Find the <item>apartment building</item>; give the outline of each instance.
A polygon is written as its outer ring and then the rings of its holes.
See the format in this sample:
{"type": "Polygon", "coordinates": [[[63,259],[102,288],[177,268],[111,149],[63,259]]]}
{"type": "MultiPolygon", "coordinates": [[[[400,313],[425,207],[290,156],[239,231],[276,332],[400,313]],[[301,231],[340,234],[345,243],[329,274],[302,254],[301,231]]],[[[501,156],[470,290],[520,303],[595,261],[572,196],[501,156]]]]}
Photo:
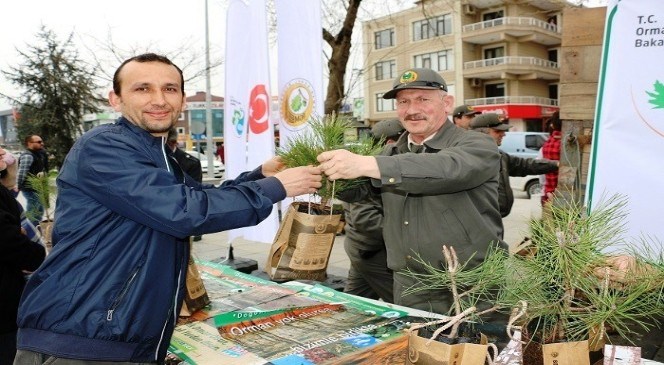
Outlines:
{"type": "Polygon", "coordinates": [[[562,8],[575,6],[560,0],[420,0],[412,8],[363,23],[364,54],[367,67],[364,73],[365,121],[371,125],[377,121],[396,117],[394,100],[382,100],[382,94],[390,89],[394,78],[409,67],[427,67],[438,71],[448,84],[448,92],[455,96],[456,105],[468,104],[484,112],[494,112],[504,115],[514,127],[512,131],[545,131],[546,121],[558,108],[559,54],[561,44],[562,8]]]}

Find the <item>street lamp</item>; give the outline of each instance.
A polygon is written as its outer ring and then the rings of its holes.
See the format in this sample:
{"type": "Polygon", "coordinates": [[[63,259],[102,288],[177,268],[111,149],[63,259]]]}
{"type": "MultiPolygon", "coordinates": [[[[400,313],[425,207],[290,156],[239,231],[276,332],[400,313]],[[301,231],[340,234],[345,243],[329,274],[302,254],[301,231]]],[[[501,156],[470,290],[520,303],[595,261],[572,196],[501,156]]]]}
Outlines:
{"type": "Polygon", "coordinates": [[[205,41],[206,57],[205,61],[206,73],[206,137],[207,147],[206,152],[208,168],[208,178],[213,179],[214,177],[214,160],[212,119],[211,98],[210,64],[209,26],[208,21],[208,0],[205,0],[205,41]]]}

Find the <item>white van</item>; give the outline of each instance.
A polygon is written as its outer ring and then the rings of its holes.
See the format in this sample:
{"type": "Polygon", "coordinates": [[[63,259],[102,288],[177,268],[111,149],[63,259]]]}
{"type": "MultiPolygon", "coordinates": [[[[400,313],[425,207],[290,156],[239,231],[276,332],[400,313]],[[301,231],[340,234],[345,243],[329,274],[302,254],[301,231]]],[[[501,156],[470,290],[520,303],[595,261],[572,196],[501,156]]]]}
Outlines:
{"type": "Polygon", "coordinates": [[[526,158],[536,158],[540,149],[549,136],[549,133],[543,132],[507,132],[505,136],[499,149],[511,155],[526,158]]]}

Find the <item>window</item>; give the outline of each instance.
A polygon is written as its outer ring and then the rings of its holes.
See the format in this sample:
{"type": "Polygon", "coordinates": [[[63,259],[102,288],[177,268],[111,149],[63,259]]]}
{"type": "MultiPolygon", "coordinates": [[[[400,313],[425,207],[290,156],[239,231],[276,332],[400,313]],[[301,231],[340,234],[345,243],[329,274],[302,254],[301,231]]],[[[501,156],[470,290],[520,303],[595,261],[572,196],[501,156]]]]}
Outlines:
{"type": "Polygon", "coordinates": [[[554,100],[558,99],[558,84],[549,84],[548,89],[549,98],[554,100]]]}
{"type": "Polygon", "coordinates": [[[496,47],[484,49],[484,57],[486,66],[492,66],[504,63],[505,61],[504,47],[496,47]]]}
{"type": "Polygon", "coordinates": [[[551,31],[556,32],[558,31],[557,24],[557,16],[554,15],[554,16],[548,18],[547,20],[547,24],[546,29],[550,30],[551,31]]]}
{"type": "Polygon", "coordinates": [[[452,50],[444,50],[436,52],[417,55],[416,54],[413,58],[414,67],[423,68],[430,68],[436,71],[444,71],[453,69],[454,60],[453,59],[453,54],[452,50]]]}
{"type": "Polygon", "coordinates": [[[485,59],[489,59],[503,57],[505,56],[504,51],[504,47],[497,47],[493,48],[488,48],[484,50],[484,57],[485,59]]]}
{"type": "Polygon", "coordinates": [[[202,109],[197,109],[193,110],[190,110],[190,121],[194,122],[195,121],[200,121],[205,123],[206,121],[206,110],[202,109]]]}
{"type": "Polygon", "coordinates": [[[503,83],[499,83],[495,84],[486,84],[485,87],[485,95],[487,98],[496,97],[500,97],[505,96],[505,84],[503,83]]]}
{"type": "Polygon", "coordinates": [[[526,148],[536,151],[538,151],[543,145],[545,141],[545,138],[541,135],[526,135],[525,138],[525,144],[526,148]]]}
{"type": "Polygon", "coordinates": [[[387,61],[379,62],[375,64],[375,76],[376,80],[392,79],[396,77],[396,62],[393,60],[387,61]]]}
{"type": "Polygon", "coordinates": [[[450,14],[446,14],[434,18],[413,22],[413,41],[417,41],[447,34],[451,34],[452,30],[452,18],[450,14]]]}
{"type": "Polygon", "coordinates": [[[383,93],[380,93],[376,94],[376,111],[379,112],[393,111],[396,110],[396,106],[395,99],[383,99],[383,93]]]}
{"type": "Polygon", "coordinates": [[[490,12],[484,13],[482,16],[483,21],[487,21],[496,19],[503,18],[504,17],[504,13],[502,10],[498,10],[500,11],[490,12]]]}
{"type": "Polygon", "coordinates": [[[379,49],[394,46],[394,29],[390,28],[392,29],[388,29],[374,33],[375,35],[375,49],[379,49]]]}

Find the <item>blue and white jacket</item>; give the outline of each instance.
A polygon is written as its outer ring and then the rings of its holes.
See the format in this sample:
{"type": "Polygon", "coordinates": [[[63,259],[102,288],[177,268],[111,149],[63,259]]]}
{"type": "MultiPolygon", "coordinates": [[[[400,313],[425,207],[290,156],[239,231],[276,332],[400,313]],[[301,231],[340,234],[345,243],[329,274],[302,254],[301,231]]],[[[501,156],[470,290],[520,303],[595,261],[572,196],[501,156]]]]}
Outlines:
{"type": "Polygon", "coordinates": [[[94,128],[79,139],[69,153],[57,180],[58,191],[53,236],[54,249],[27,284],[20,305],[18,319],[18,348],[48,354],[55,357],[101,361],[163,362],[184,295],[186,266],[190,255],[187,237],[258,224],[269,215],[274,203],[284,198],[287,192],[275,177],[264,178],[259,169],[244,173],[234,180],[224,182],[223,186],[202,185],[171,167],[163,138],[157,138],[121,117],[116,123],[94,128]]]}

